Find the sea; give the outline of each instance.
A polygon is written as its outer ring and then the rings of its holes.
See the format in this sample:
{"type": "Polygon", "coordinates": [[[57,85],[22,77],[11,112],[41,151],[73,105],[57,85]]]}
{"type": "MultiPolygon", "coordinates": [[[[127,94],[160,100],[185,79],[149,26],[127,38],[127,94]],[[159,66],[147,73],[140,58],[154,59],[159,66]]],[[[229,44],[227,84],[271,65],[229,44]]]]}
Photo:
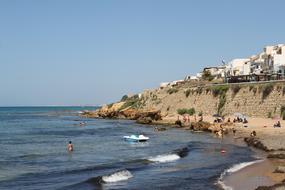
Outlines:
{"type": "Polygon", "coordinates": [[[223,184],[223,177],[252,163],[258,161],[253,151],[246,146],[238,145],[216,137],[208,133],[200,133],[168,127],[166,131],[155,131],[153,126],[138,125],[133,121],[121,120],[87,119],[79,115],[84,110],[95,110],[97,107],[0,107],[0,190],[52,190],[56,189],[64,190],[123,189],[161,189],[165,190],[182,189],[202,190],[221,189],[231,189],[223,184]],[[142,134],[150,138],[147,142],[138,143],[124,141],[123,135],[142,134]],[[66,147],[71,140],[75,148],[73,152],[68,152],[66,147]],[[79,124],[85,122],[84,126],[79,124]]]}

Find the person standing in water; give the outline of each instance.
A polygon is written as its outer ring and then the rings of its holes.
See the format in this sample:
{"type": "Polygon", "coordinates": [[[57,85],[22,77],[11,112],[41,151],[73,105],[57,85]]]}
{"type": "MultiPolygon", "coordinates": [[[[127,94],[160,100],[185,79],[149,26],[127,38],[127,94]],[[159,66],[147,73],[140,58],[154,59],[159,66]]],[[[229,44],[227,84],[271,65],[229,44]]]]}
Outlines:
{"type": "Polygon", "coordinates": [[[69,143],[67,147],[67,149],[70,153],[71,152],[74,150],[73,146],[72,141],[69,141],[69,143]]]}

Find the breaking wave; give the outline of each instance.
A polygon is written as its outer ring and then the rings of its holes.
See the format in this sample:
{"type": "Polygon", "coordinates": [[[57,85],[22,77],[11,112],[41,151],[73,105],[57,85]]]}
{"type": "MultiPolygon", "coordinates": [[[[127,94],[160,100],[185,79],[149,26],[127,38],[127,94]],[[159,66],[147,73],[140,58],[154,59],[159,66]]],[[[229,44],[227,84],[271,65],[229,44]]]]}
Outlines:
{"type": "Polygon", "coordinates": [[[180,159],[181,157],[176,154],[171,154],[167,155],[159,155],[155,157],[150,157],[148,160],[152,162],[159,162],[161,163],[170,162],[180,159]]]}
{"type": "Polygon", "coordinates": [[[123,181],[127,180],[133,177],[133,175],[127,170],[121,170],[123,171],[119,171],[114,173],[110,175],[104,176],[102,177],[102,181],[106,183],[112,183],[116,182],[123,181]]]}
{"type": "Polygon", "coordinates": [[[94,167],[88,168],[84,168],[79,170],[69,171],[72,173],[77,173],[91,171],[96,171],[107,169],[117,169],[117,171],[111,173],[106,175],[106,174],[99,176],[91,178],[83,182],[76,184],[75,183],[72,187],[74,188],[78,186],[76,185],[81,185],[87,183],[95,185],[100,187],[105,184],[112,183],[120,182],[121,181],[125,181],[133,177],[133,174],[130,172],[134,172],[144,168],[146,166],[151,163],[161,163],[172,162],[187,156],[189,152],[189,148],[187,147],[183,147],[185,148],[178,149],[173,151],[173,152],[166,154],[159,155],[147,158],[132,160],[122,162],[112,163],[94,167]]]}
{"type": "Polygon", "coordinates": [[[148,158],[147,160],[151,161],[152,162],[160,162],[158,163],[172,162],[184,157],[188,155],[189,150],[190,149],[186,147],[186,148],[179,149],[170,154],[166,154],[160,155],[153,157],[148,158]]]}

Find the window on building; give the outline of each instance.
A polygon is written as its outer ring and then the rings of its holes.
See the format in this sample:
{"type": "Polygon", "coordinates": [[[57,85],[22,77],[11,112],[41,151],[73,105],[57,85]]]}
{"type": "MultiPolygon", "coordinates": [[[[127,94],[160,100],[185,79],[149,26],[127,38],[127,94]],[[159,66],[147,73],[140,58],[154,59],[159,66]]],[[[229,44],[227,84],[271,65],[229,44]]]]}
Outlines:
{"type": "Polygon", "coordinates": [[[277,54],[281,55],[282,53],[282,48],[280,48],[277,52],[277,54]]]}

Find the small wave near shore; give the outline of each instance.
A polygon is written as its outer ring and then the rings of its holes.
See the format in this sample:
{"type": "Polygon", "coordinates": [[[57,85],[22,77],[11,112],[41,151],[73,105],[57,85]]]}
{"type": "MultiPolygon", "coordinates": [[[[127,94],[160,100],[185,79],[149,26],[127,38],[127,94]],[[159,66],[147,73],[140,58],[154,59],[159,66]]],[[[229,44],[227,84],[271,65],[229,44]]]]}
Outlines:
{"type": "Polygon", "coordinates": [[[225,170],[220,176],[217,182],[217,185],[221,187],[222,189],[227,190],[233,190],[233,188],[229,186],[224,183],[224,178],[229,175],[231,175],[231,174],[239,171],[251,165],[262,162],[263,161],[265,160],[254,160],[256,161],[245,162],[233,165],[233,166],[225,170]]]}
{"type": "Polygon", "coordinates": [[[149,161],[154,162],[163,163],[168,162],[172,162],[184,157],[188,155],[189,150],[190,149],[186,147],[178,150],[177,150],[170,154],[166,154],[160,155],[153,157],[148,158],[149,161]]]}
{"type": "Polygon", "coordinates": [[[127,180],[133,177],[133,176],[130,171],[126,170],[121,170],[123,171],[119,171],[114,173],[110,175],[104,176],[102,177],[102,181],[106,183],[112,183],[116,182],[123,181],[127,180]]]}

